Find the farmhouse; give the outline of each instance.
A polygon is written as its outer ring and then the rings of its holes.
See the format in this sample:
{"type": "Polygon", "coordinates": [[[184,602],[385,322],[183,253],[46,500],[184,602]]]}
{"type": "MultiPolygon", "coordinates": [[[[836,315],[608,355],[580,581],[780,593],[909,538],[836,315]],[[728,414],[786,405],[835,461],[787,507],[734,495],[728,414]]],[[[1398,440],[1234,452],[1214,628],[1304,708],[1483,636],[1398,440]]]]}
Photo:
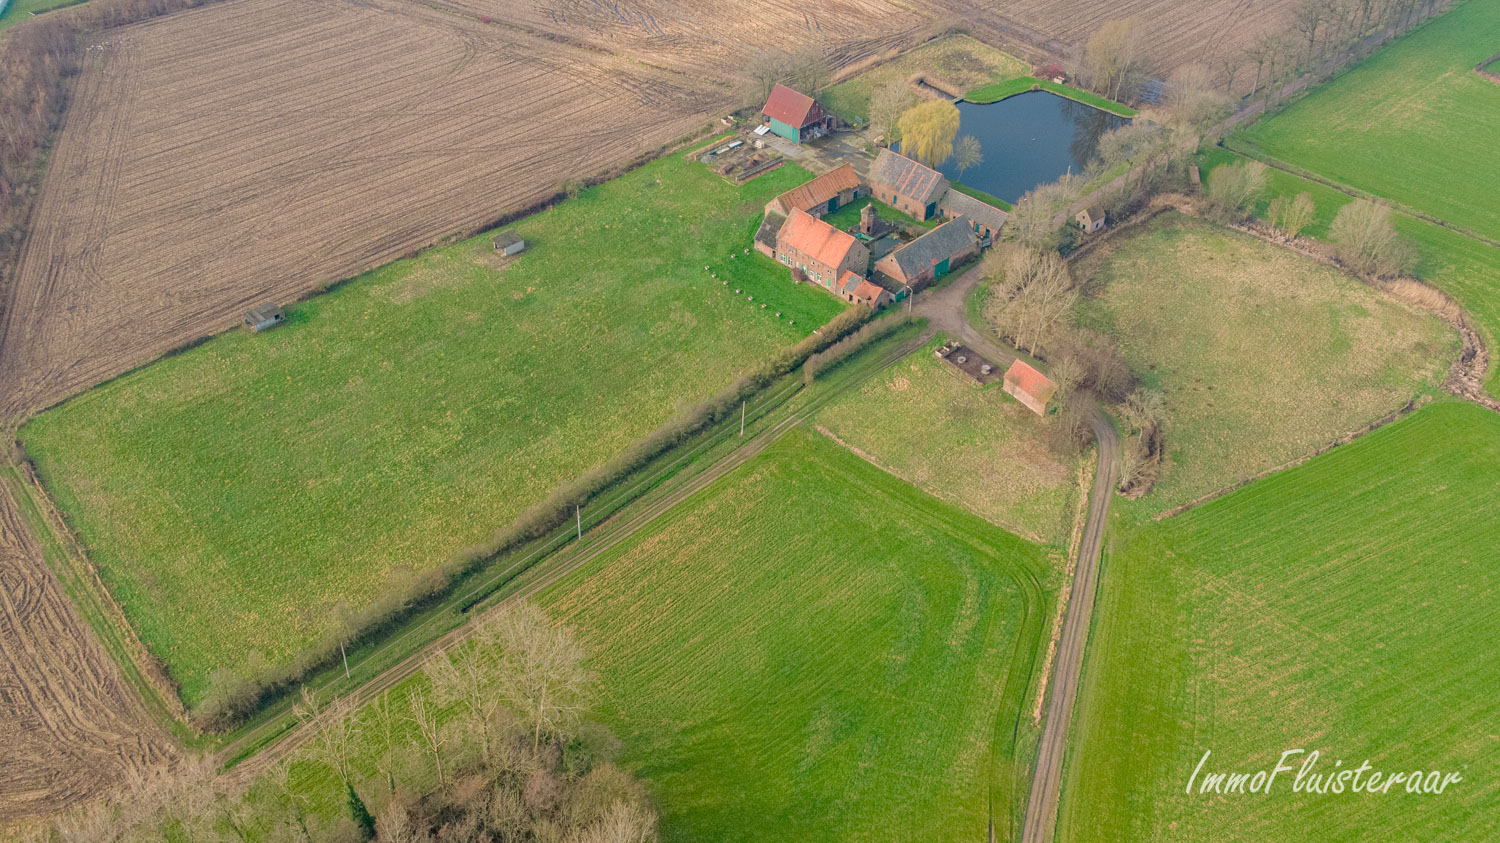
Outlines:
{"type": "Polygon", "coordinates": [[[979,237],[973,229],[973,224],[965,217],[959,217],[940,226],[899,248],[876,263],[875,269],[897,283],[916,288],[945,276],[952,268],[978,253],[980,246],[979,237]]]}
{"type": "Polygon", "coordinates": [[[867,195],[869,191],[862,183],[852,164],[846,163],[773,199],[766,207],[766,213],[785,216],[793,210],[800,210],[820,218],[867,195]]]}
{"type": "Polygon", "coordinates": [[[269,329],[285,321],[284,311],[279,306],[272,304],[264,304],[247,311],[242,323],[252,331],[258,333],[269,329]]]}
{"type": "Polygon", "coordinates": [[[1057,390],[1057,385],[1033,367],[1018,358],[1006,372],[1003,379],[1004,390],[1030,409],[1040,415],[1045,415],[1048,403],[1057,390]]]}
{"type": "Polygon", "coordinates": [[[776,241],[776,258],[786,265],[804,273],[809,279],[841,294],[835,287],[846,271],[862,277],[868,272],[869,249],[854,237],[801,210],[793,210],[779,230],[776,241]]]}
{"type": "Polygon", "coordinates": [[[1090,206],[1078,211],[1074,218],[1085,233],[1093,233],[1102,229],[1105,224],[1105,213],[1096,206],[1090,206]]]}
{"type": "Polygon", "coordinates": [[[508,231],[497,234],[492,241],[495,251],[505,256],[512,256],[525,250],[525,240],[518,235],[508,231]]]}
{"type": "Polygon", "coordinates": [[[762,110],[763,124],[770,132],[796,143],[822,136],[831,130],[833,119],[813,98],[778,83],[773,88],[762,110]]]}
{"type": "Polygon", "coordinates": [[[950,188],[939,202],[939,210],[944,218],[950,221],[964,216],[969,221],[973,231],[988,243],[996,236],[1008,217],[1007,213],[978,199],[950,188]]]}
{"type": "Polygon", "coordinates": [[[950,184],[940,173],[898,153],[886,149],[881,152],[870,171],[869,180],[872,194],[879,200],[900,210],[921,222],[937,216],[939,201],[948,190],[950,184]]]}

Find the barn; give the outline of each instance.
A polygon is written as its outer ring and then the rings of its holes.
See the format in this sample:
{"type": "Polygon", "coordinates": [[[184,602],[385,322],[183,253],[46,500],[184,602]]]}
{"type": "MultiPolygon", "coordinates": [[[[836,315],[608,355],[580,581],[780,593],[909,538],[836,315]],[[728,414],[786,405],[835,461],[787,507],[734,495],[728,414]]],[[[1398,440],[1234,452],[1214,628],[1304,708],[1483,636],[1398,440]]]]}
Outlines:
{"type": "Polygon", "coordinates": [[[908,243],[876,262],[875,269],[897,283],[918,288],[946,275],[956,266],[979,252],[980,244],[972,223],[965,217],[958,217],[908,243]]]}
{"type": "Polygon", "coordinates": [[[765,213],[785,216],[794,210],[804,211],[815,217],[822,217],[869,194],[851,163],[845,163],[840,166],[780,195],[767,204],[765,213]]]}
{"type": "Polygon", "coordinates": [[[972,230],[987,242],[992,241],[1008,217],[1007,213],[976,198],[950,188],[939,202],[939,209],[944,219],[953,220],[963,216],[970,222],[972,230]]]}
{"type": "Polygon", "coordinates": [[[922,222],[938,215],[938,202],[949,189],[949,182],[938,172],[898,153],[886,149],[881,151],[870,171],[869,180],[871,192],[879,200],[922,222]]]}
{"type": "Polygon", "coordinates": [[[773,88],[763,108],[762,115],[763,124],[774,134],[796,143],[823,136],[832,129],[833,119],[814,98],[778,83],[773,88]]]}
{"type": "Polygon", "coordinates": [[[1057,385],[1036,369],[1018,358],[1006,372],[1003,378],[1003,389],[1038,415],[1046,415],[1047,405],[1057,390],[1057,385]]]}

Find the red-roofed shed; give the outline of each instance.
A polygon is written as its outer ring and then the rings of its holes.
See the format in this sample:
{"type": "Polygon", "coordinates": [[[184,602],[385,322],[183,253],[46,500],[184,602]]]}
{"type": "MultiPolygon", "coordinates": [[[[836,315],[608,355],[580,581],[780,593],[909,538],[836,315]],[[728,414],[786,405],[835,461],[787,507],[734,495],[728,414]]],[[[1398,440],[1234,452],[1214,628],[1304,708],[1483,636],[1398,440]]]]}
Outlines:
{"type": "Polygon", "coordinates": [[[1057,385],[1033,367],[1018,358],[1006,372],[1003,379],[1004,390],[1030,409],[1040,415],[1045,415],[1047,406],[1057,389],[1057,385]]]}

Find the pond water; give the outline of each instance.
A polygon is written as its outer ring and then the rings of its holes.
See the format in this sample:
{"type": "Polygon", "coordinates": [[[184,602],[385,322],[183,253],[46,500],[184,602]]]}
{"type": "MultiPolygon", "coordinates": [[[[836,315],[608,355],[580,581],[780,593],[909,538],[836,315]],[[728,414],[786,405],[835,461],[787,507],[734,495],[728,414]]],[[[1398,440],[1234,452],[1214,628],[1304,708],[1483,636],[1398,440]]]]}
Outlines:
{"type": "Polygon", "coordinates": [[[980,140],[984,161],[959,177],[953,158],[938,168],[945,176],[1013,203],[1034,186],[1054,181],[1070,171],[1081,175],[1097,149],[1099,137],[1129,120],[1045,91],[1031,91],[990,104],[958,103],[961,119],[959,135],[971,135],[980,140]]]}

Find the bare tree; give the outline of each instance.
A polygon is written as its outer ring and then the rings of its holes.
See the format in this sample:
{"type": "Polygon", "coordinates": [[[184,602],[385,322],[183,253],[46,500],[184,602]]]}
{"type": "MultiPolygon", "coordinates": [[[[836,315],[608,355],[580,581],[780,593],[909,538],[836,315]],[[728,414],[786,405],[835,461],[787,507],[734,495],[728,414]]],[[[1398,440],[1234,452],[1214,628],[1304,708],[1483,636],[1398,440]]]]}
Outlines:
{"type": "Polygon", "coordinates": [[[1078,296],[1067,264],[1055,251],[1040,251],[1018,246],[1008,246],[1001,251],[1001,257],[987,266],[996,276],[992,279],[991,296],[985,307],[986,315],[999,333],[1033,355],[1041,354],[1055,334],[1058,325],[1070,311],[1078,296]]]}
{"type": "Polygon", "coordinates": [[[891,135],[896,129],[901,115],[917,104],[918,100],[915,92],[904,82],[893,82],[875,90],[872,95],[869,111],[871,124],[876,133],[884,137],[889,141],[897,139],[891,135]]]}
{"type": "Polygon", "coordinates": [[[1001,230],[1002,238],[1033,250],[1054,250],[1058,248],[1061,228],[1066,223],[1066,214],[1079,197],[1083,183],[1082,176],[1067,175],[1055,182],[1033,188],[1018,200],[1006,224],[1001,230]]]}
{"type": "Polygon", "coordinates": [[[977,138],[970,135],[964,135],[957,140],[954,156],[955,166],[961,179],[966,170],[979,165],[983,162],[983,157],[981,145],[977,138]]]}
{"type": "Polygon", "coordinates": [[[568,843],[645,843],[655,839],[656,816],[641,804],[616,801],[611,806],[603,818],[568,838],[568,843]]]}
{"type": "Polygon", "coordinates": [[[1312,220],[1317,210],[1310,194],[1305,192],[1292,197],[1278,195],[1269,205],[1267,217],[1272,227],[1277,229],[1287,241],[1295,240],[1312,220]]]}
{"type": "Polygon", "coordinates": [[[1086,42],[1084,59],[1089,76],[1096,91],[1113,99],[1119,99],[1129,82],[1140,70],[1139,42],[1133,19],[1126,18],[1104,22],[1086,42]]]}
{"type": "Polygon", "coordinates": [[[1266,179],[1266,164],[1254,161],[1243,161],[1237,164],[1217,166],[1210,174],[1206,194],[1211,213],[1220,220],[1227,222],[1235,222],[1244,218],[1265,189],[1266,179]]]}
{"type": "Polygon", "coordinates": [[[439,702],[457,707],[468,734],[475,736],[479,742],[481,758],[486,767],[493,767],[492,730],[497,718],[505,703],[496,691],[502,676],[500,661],[503,644],[500,640],[502,616],[492,615],[478,622],[470,642],[454,652],[439,654],[429,661],[425,671],[439,702]]]}
{"type": "Polygon", "coordinates": [[[327,707],[321,705],[315,693],[303,685],[300,702],[294,708],[297,719],[313,734],[312,754],[331,769],[346,789],[352,784],[353,776],[352,762],[361,729],[348,701],[340,700],[327,707]]]}
{"type": "Polygon", "coordinates": [[[1357,199],[1339,210],[1330,228],[1330,236],[1335,245],[1335,252],[1340,261],[1359,274],[1376,277],[1396,276],[1409,269],[1415,261],[1416,255],[1414,247],[1396,232],[1391,222],[1389,208],[1363,199],[1357,199]]]}
{"type": "Polygon", "coordinates": [[[414,691],[409,698],[410,715],[409,720],[417,730],[424,748],[431,753],[439,783],[439,790],[446,790],[447,786],[443,761],[443,750],[446,743],[446,736],[440,724],[436,707],[432,703],[425,691],[414,691]]]}
{"type": "Polygon", "coordinates": [[[539,750],[543,733],[562,734],[573,727],[589,701],[592,676],[583,665],[584,651],[570,629],[552,623],[543,611],[528,602],[500,609],[495,620],[495,641],[499,648],[498,683],[501,695],[531,726],[534,752],[539,750]]]}

